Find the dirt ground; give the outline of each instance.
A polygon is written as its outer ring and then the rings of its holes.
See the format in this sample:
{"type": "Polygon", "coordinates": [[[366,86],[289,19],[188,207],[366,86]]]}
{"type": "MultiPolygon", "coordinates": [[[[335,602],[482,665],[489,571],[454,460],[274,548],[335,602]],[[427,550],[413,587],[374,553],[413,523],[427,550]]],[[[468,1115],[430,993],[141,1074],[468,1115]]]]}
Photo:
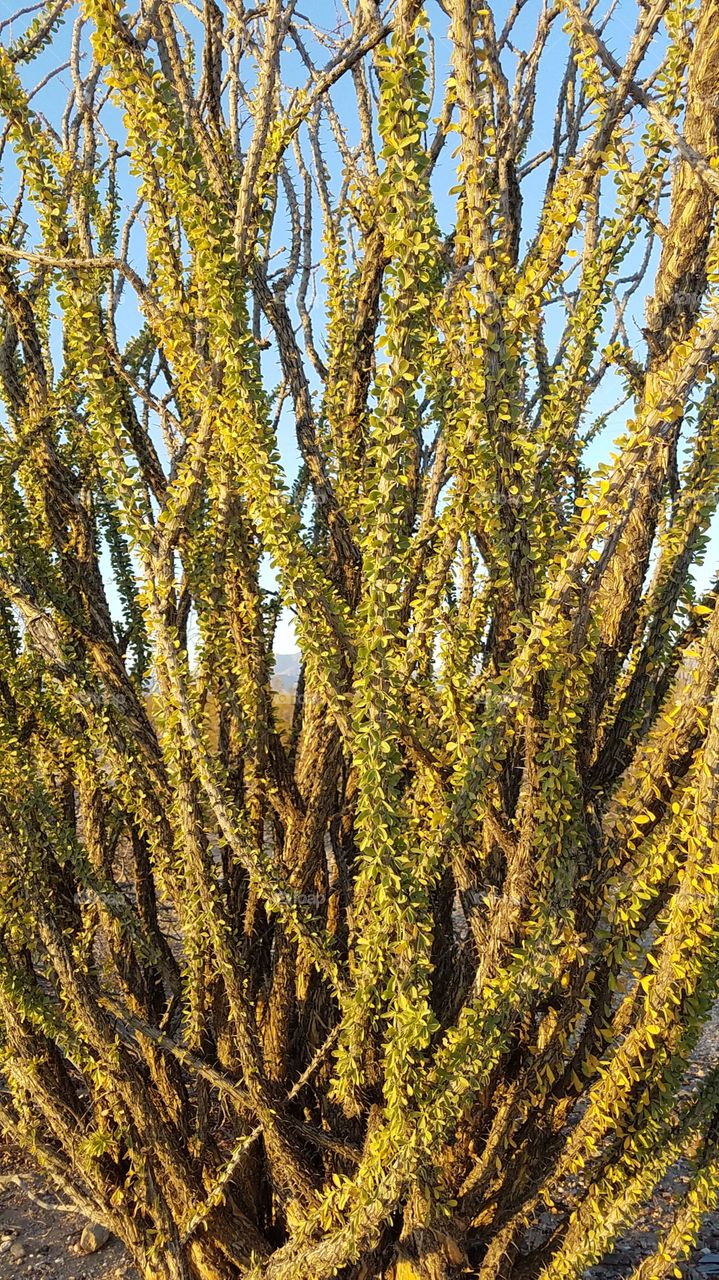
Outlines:
{"type": "Polygon", "coordinates": [[[3,1182],[17,1173],[26,1178],[31,1168],[16,1150],[7,1145],[0,1147],[0,1274],[0,1280],[122,1280],[137,1280],[137,1273],[129,1266],[122,1245],[114,1238],[96,1253],[89,1255],[79,1253],[79,1241],[86,1220],[77,1214],[51,1208],[57,1199],[38,1179],[34,1179],[33,1185],[41,1204],[30,1199],[25,1188],[3,1182]]]}
{"type": "MultiPolygon", "coordinates": [[[[27,1175],[30,1167],[14,1147],[0,1145],[0,1280],[138,1280],[137,1274],[130,1265],[119,1242],[112,1240],[96,1253],[88,1256],[79,1253],[78,1247],[84,1221],[79,1215],[53,1208],[54,1196],[36,1179],[33,1185],[42,1204],[29,1199],[26,1189],[5,1180],[15,1174],[27,1175]]],[[[673,1203],[688,1179],[687,1169],[680,1162],[661,1186],[630,1232],[626,1233],[615,1250],[587,1272],[585,1280],[625,1280],[640,1260],[654,1249],[663,1226],[670,1220],[673,1203]]],[[[719,1206],[706,1218],[697,1249],[682,1269],[685,1280],[709,1280],[713,1276],[719,1280],[719,1206]]],[[[689,1079],[698,1080],[719,1059],[719,1010],[718,1006],[693,1055],[689,1079]]]]}

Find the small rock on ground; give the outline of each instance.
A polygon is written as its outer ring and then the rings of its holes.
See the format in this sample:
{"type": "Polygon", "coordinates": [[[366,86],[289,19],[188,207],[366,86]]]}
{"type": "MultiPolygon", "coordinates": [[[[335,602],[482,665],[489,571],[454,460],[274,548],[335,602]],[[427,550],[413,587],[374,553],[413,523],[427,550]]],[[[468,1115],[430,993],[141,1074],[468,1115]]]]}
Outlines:
{"type": "Polygon", "coordinates": [[[82,1254],[87,1255],[95,1253],[104,1247],[110,1239],[110,1232],[103,1226],[99,1224],[89,1224],[83,1228],[80,1239],[78,1251],[82,1254]]]}

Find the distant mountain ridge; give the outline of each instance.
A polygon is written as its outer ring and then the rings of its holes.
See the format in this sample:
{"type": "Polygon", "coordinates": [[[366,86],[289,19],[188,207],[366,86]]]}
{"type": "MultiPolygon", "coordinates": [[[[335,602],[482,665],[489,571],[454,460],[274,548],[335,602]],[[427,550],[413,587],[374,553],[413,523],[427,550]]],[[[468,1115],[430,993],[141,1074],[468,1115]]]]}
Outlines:
{"type": "Polygon", "coordinates": [[[298,682],[301,663],[301,654],[296,652],[281,654],[276,654],[272,683],[275,688],[283,691],[294,692],[298,682]]]}

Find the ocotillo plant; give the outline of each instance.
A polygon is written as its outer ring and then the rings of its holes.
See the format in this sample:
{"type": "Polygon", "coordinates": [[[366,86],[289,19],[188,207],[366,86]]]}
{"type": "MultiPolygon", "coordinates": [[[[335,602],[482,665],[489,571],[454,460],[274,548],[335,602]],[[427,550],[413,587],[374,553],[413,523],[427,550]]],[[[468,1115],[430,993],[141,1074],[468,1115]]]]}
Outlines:
{"type": "Polygon", "coordinates": [[[579,1276],[613,1244],[682,1151],[692,1171],[673,1223],[633,1280],[666,1277],[691,1243],[719,1184],[719,1069],[685,1089],[685,1068],[715,996],[719,875],[719,608],[706,553],[719,494],[716,358],[719,348],[719,2],[656,0],[608,14],[578,0],[493,6],[474,0],[327,3],[143,0],[136,12],[108,0],[49,0],[0,28],[3,172],[0,256],[0,1118],[61,1194],[123,1239],[141,1276],[170,1280],[440,1279],[553,1280],[579,1276]],[[277,629],[291,616],[302,661],[291,721],[279,720],[272,682],[277,629]]]}

